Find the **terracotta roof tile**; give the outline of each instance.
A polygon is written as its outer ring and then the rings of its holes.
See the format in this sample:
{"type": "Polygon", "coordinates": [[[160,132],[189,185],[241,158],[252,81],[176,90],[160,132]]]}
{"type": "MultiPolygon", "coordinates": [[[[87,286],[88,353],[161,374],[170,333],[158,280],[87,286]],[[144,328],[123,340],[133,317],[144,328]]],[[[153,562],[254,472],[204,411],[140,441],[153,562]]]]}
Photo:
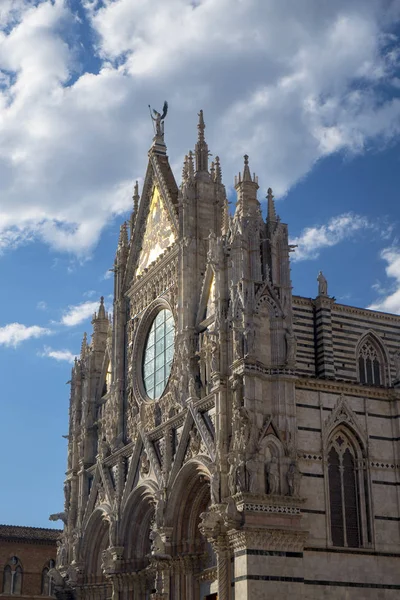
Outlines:
{"type": "Polygon", "coordinates": [[[42,528],[21,526],[9,525],[4,525],[0,524],[0,538],[3,539],[33,541],[56,541],[62,532],[63,531],[58,529],[42,528]]]}

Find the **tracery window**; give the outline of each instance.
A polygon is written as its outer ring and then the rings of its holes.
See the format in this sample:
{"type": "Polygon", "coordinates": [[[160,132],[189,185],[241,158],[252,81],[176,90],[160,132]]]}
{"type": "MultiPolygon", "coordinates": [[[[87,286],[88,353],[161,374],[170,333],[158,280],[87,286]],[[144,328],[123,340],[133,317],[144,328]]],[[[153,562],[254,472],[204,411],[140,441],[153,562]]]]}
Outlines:
{"type": "Polygon", "coordinates": [[[175,325],[172,313],[169,309],[163,309],[158,312],[151,325],[147,338],[144,351],[143,362],[143,380],[145,389],[149,398],[156,399],[161,396],[167,384],[171,369],[174,352],[174,347],[175,325]]]}
{"type": "Polygon", "coordinates": [[[374,385],[378,386],[384,384],[383,369],[383,359],[381,354],[376,346],[371,339],[366,339],[366,340],[359,349],[358,358],[359,381],[363,384],[374,385]]]}
{"type": "Polygon", "coordinates": [[[344,429],[340,428],[332,438],[328,454],[328,470],[331,540],[334,546],[355,548],[368,545],[371,541],[371,535],[369,509],[367,477],[364,460],[361,450],[354,442],[344,429]]]}
{"type": "Polygon", "coordinates": [[[13,556],[5,567],[3,573],[3,593],[13,594],[18,595],[22,593],[22,574],[23,576],[22,568],[17,557],[13,556]]]}

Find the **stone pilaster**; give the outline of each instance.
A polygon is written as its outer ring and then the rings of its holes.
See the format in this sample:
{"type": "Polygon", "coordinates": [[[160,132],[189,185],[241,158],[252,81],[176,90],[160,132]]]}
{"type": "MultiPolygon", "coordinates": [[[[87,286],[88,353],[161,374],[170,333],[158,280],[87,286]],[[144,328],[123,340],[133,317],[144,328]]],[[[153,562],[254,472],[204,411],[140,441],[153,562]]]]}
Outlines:
{"type": "Polygon", "coordinates": [[[315,326],[316,358],[316,373],[317,377],[326,378],[333,378],[335,375],[333,350],[332,329],[332,309],[334,300],[328,296],[318,295],[314,302],[314,308],[315,312],[314,319],[315,326]]]}

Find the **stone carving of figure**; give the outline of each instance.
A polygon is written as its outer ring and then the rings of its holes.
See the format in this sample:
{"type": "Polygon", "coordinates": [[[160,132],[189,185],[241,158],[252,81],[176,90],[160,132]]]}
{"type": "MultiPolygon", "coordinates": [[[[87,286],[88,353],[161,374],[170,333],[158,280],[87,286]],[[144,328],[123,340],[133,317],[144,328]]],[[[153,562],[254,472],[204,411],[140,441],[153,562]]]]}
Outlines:
{"type": "Polygon", "coordinates": [[[246,350],[246,354],[249,356],[253,354],[255,342],[255,330],[253,326],[249,323],[247,323],[244,333],[246,350]]]}
{"type": "Polygon", "coordinates": [[[279,470],[277,458],[273,456],[270,463],[268,465],[267,470],[268,494],[277,494],[279,490],[279,470]]]}
{"type": "MultiPolygon", "coordinates": [[[[165,100],[163,107],[163,111],[161,115],[158,111],[154,109],[152,110],[153,114],[150,113],[153,121],[155,124],[156,132],[156,136],[159,137],[163,137],[164,133],[164,120],[167,114],[168,110],[168,104],[165,100]]],[[[150,109],[150,104],[149,107],[150,109]]]]}
{"type": "Polygon", "coordinates": [[[155,493],[155,500],[156,504],[155,509],[155,524],[157,528],[162,528],[165,509],[165,494],[163,490],[157,490],[155,493]]]}
{"type": "Polygon", "coordinates": [[[57,567],[61,567],[66,565],[67,556],[66,549],[64,542],[62,540],[58,540],[57,543],[57,548],[56,563],[57,567]]]}
{"type": "Polygon", "coordinates": [[[321,296],[327,296],[328,294],[328,290],[327,281],[322,272],[323,271],[320,271],[317,278],[318,284],[318,295],[321,296]]]}
{"type": "Polygon", "coordinates": [[[229,468],[228,475],[228,487],[231,495],[234,495],[236,492],[236,472],[235,459],[234,457],[231,453],[228,457],[228,462],[230,466],[229,468]]]}
{"type": "Polygon", "coordinates": [[[145,452],[143,452],[141,456],[140,463],[140,473],[142,477],[148,474],[150,470],[150,462],[145,452]]]}
{"type": "Polygon", "coordinates": [[[294,366],[296,362],[297,344],[297,340],[295,335],[292,330],[287,329],[285,332],[286,350],[286,364],[289,366],[294,366]]]}
{"type": "Polygon", "coordinates": [[[192,429],[189,434],[190,438],[190,442],[188,456],[190,458],[198,455],[200,451],[201,443],[202,439],[197,429],[192,429]]]}
{"type": "Polygon", "coordinates": [[[259,468],[259,462],[256,455],[252,456],[246,463],[246,467],[248,478],[248,491],[253,493],[257,493],[260,491],[259,488],[258,476],[259,468]]]}
{"type": "Polygon", "coordinates": [[[218,343],[214,340],[211,340],[210,344],[211,346],[211,369],[212,373],[215,373],[219,371],[219,347],[218,343]]]}
{"type": "Polygon", "coordinates": [[[399,350],[395,353],[394,357],[395,375],[395,381],[400,381],[400,350],[399,350]]]}
{"type": "Polygon", "coordinates": [[[292,462],[289,466],[287,474],[287,479],[289,490],[289,496],[298,496],[300,487],[301,475],[296,463],[292,462]]]}
{"type": "Polygon", "coordinates": [[[238,455],[236,463],[235,476],[236,492],[242,492],[246,491],[246,482],[245,463],[242,455],[238,455]]]}
{"type": "Polygon", "coordinates": [[[71,491],[71,485],[69,481],[68,481],[64,483],[63,491],[64,489],[64,500],[65,498],[64,504],[65,510],[69,510],[71,491]]]}
{"type": "Polygon", "coordinates": [[[211,504],[218,504],[220,499],[220,475],[216,465],[211,465],[210,470],[211,475],[210,480],[210,486],[211,504]]]}
{"type": "Polygon", "coordinates": [[[195,380],[193,374],[191,374],[189,380],[189,397],[193,398],[197,398],[197,393],[196,389],[195,380]]]}
{"type": "Polygon", "coordinates": [[[233,332],[233,343],[234,355],[234,359],[238,359],[242,358],[243,354],[243,339],[241,331],[236,327],[234,327],[233,332]]]}

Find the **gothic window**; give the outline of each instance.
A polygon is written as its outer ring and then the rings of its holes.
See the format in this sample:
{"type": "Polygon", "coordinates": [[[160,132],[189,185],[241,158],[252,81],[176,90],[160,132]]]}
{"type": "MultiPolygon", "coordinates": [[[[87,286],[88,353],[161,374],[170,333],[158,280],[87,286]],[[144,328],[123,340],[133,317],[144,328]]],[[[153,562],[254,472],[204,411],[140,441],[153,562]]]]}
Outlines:
{"type": "Polygon", "coordinates": [[[6,565],[4,569],[3,576],[3,593],[11,593],[12,574],[11,567],[10,565],[6,565]]]}
{"type": "Polygon", "coordinates": [[[382,354],[377,345],[369,336],[360,347],[358,354],[358,361],[359,381],[363,384],[374,385],[378,386],[384,384],[384,373],[383,369],[384,363],[382,354]]]}
{"type": "Polygon", "coordinates": [[[332,438],[328,454],[328,471],[331,539],[334,546],[357,548],[370,544],[369,510],[367,480],[363,457],[359,447],[357,447],[343,429],[339,429],[332,438]]]}
{"type": "Polygon", "coordinates": [[[171,369],[174,352],[174,344],[175,324],[171,311],[166,309],[162,309],[157,314],[151,325],[147,338],[143,358],[143,380],[146,393],[152,399],[156,399],[161,396],[167,384],[171,369]]]}
{"type": "Polygon", "coordinates": [[[50,561],[49,566],[47,566],[43,569],[42,574],[42,578],[41,591],[42,595],[47,596],[52,596],[53,594],[53,581],[50,575],[49,574],[49,570],[51,567],[51,563],[54,563],[54,561],[50,561]]]}
{"type": "Polygon", "coordinates": [[[3,573],[3,593],[19,595],[22,593],[22,568],[19,563],[19,559],[15,556],[13,556],[5,567],[3,573]]]}

